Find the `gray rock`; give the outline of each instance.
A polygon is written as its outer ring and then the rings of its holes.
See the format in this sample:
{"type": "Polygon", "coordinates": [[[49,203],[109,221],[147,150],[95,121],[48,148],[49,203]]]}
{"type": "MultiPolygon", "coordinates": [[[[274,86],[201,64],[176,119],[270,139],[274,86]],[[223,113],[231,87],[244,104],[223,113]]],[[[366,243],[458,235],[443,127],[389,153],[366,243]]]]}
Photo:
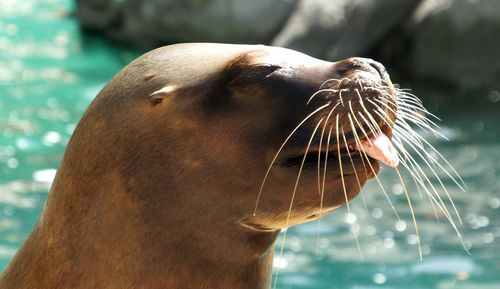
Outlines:
{"type": "Polygon", "coordinates": [[[500,84],[500,0],[425,0],[416,12],[408,32],[411,38],[412,45],[409,57],[413,63],[414,74],[421,77],[439,80],[462,86],[493,86],[498,88],[500,84]]]}
{"type": "Polygon", "coordinates": [[[351,56],[362,55],[380,41],[383,36],[400,23],[406,23],[408,18],[412,15],[414,9],[422,0],[407,0],[403,1],[397,0],[339,0],[335,1],[327,0],[301,0],[284,28],[276,37],[273,42],[274,45],[289,47],[319,57],[334,60],[351,56]]]}
{"type": "Polygon", "coordinates": [[[293,48],[315,56],[330,59],[337,59],[364,53],[376,43],[392,28],[406,19],[413,9],[422,0],[335,0],[191,0],[78,0],[77,15],[83,28],[100,32],[113,39],[128,43],[149,47],[170,43],[200,41],[246,43],[263,43],[293,48]]]}
{"type": "Polygon", "coordinates": [[[287,20],[296,5],[296,0],[196,0],[77,0],[78,6],[77,15],[83,29],[101,32],[113,39],[146,47],[151,47],[169,43],[201,41],[244,43],[268,43],[287,20]]]}

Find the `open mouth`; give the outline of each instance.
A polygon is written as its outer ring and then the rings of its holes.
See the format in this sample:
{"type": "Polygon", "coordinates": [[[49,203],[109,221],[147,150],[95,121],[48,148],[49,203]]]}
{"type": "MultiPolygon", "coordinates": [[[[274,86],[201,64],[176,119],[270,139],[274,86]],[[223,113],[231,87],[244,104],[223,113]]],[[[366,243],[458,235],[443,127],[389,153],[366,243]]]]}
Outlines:
{"type": "MultiPolygon", "coordinates": [[[[339,152],[336,148],[328,151],[310,151],[306,154],[293,155],[285,158],[280,162],[278,164],[282,167],[288,168],[299,167],[301,166],[302,162],[304,162],[303,167],[304,170],[317,169],[319,159],[323,163],[326,157],[327,163],[332,166],[338,166],[339,158],[339,152]]],[[[348,147],[340,147],[340,158],[347,161],[351,158],[361,158],[361,152],[355,149],[353,145],[348,147]]]]}
{"type": "Polygon", "coordinates": [[[282,167],[288,168],[301,166],[304,161],[302,169],[317,169],[318,165],[318,160],[325,161],[331,165],[339,165],[339,161],[345,161],[349,162],[357,158],[368,157],[383,163],[394,168],[398,166],[399,162],[399,156],[390,139],[383,133],[372,134],[371,133],[367,138],[363,138],[359,143],[352,144],[338,148],[334,145],[332,150],[324,151],[310,151],[305,154],[294,155],[284,158],[281,162],[277,163],[282,167]]]}

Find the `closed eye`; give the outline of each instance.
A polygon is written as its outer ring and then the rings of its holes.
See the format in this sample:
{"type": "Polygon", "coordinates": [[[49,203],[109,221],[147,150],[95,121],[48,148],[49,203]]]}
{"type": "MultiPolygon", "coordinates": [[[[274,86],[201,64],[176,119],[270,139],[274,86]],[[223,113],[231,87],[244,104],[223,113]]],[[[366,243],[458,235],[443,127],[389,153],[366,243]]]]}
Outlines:
{"type": "Polygon", "coordinates": [[[233,81],[233,85],[250,85],[258,82],[268,77],[276,71],[282,68],[281,66],[268,64],[260,64],[258,65],[246,66],[245,69],[241,69],[239,74],[233,81]]]}

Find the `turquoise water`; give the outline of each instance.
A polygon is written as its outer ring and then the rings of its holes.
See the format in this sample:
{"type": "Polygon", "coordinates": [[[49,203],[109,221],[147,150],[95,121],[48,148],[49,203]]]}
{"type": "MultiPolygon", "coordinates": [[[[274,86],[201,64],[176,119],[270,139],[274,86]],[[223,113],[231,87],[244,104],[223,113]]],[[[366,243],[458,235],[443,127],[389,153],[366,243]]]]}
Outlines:
{"type": "MultiPolygon", "coordinates": [[[[427,198],[421,198],[406,173],[404,177],[411,195],[419,227],[423,260],[420,261],[411,215],[396,175],[390,169],[383,170],[380,177],[401,219],[397,219],[377,183],[373,181],[366,186],[363,195],[369,207],[365,208],[360,197],[351,203],[352,215],[344,207],[322,219],[318,237],[318,221],[289,229],[281,258],[276,258],[275,272],[279,272],[277,288],[351,288],[355,289],[376,288],[437,288],[500,289],[500,130],[497,125],[500,113],[500,94],[497,90],[478,93],[464,92],[457,95],[423,88],[419,94],[425,96],[425,102],[432,111],[443,117],[441,132],[449,138],[448,142],[430,138],[430,142],[438,148],[457,169],[469,187],[464,193],[445,175],[441,176],[456,204],[464,223],[458,228],[464,237],[463,245],[450,223],[441,216],[438,222],[427,198]],[[359,236],[360,254],[351,230],[353,224],[359,236]]],[[[81,35],[73,15],[74,5],[70,0],[1,0],[0,5],[0,271],[3,269],[31,230],[43,206],[52,179],[68,140],[78,120],[90,102],[104,84],[123,66],[140,53],[111,45],[97,38],[81,35]]]]}
{"type": "Polygon", "coordinates": [[[47,195],[53,175],[59,164],[64,149],[77,122],[90,102],[105,83],[122,67],[138,54],[125,49],[111,46],[101,40],[89,37],[83,37],[73,16],[74,2],[66,0],[0,0],[0,271],[4,267],[30,231],[37,219],[47,195]]]}

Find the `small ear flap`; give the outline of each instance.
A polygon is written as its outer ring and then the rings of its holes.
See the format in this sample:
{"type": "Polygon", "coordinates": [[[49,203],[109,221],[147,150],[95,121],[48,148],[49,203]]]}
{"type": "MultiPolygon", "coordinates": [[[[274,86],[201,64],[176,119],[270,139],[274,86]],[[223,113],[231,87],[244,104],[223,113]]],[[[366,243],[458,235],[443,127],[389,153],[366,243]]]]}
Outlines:
{"type": "Polygon", "coordinates": [[[161,104],[167,97],[172,95],[173,92],[177,89],[177,85],[168,85],[150,94],[148,98],[151,104],[151,105],[155,106],[161,104]]]}

